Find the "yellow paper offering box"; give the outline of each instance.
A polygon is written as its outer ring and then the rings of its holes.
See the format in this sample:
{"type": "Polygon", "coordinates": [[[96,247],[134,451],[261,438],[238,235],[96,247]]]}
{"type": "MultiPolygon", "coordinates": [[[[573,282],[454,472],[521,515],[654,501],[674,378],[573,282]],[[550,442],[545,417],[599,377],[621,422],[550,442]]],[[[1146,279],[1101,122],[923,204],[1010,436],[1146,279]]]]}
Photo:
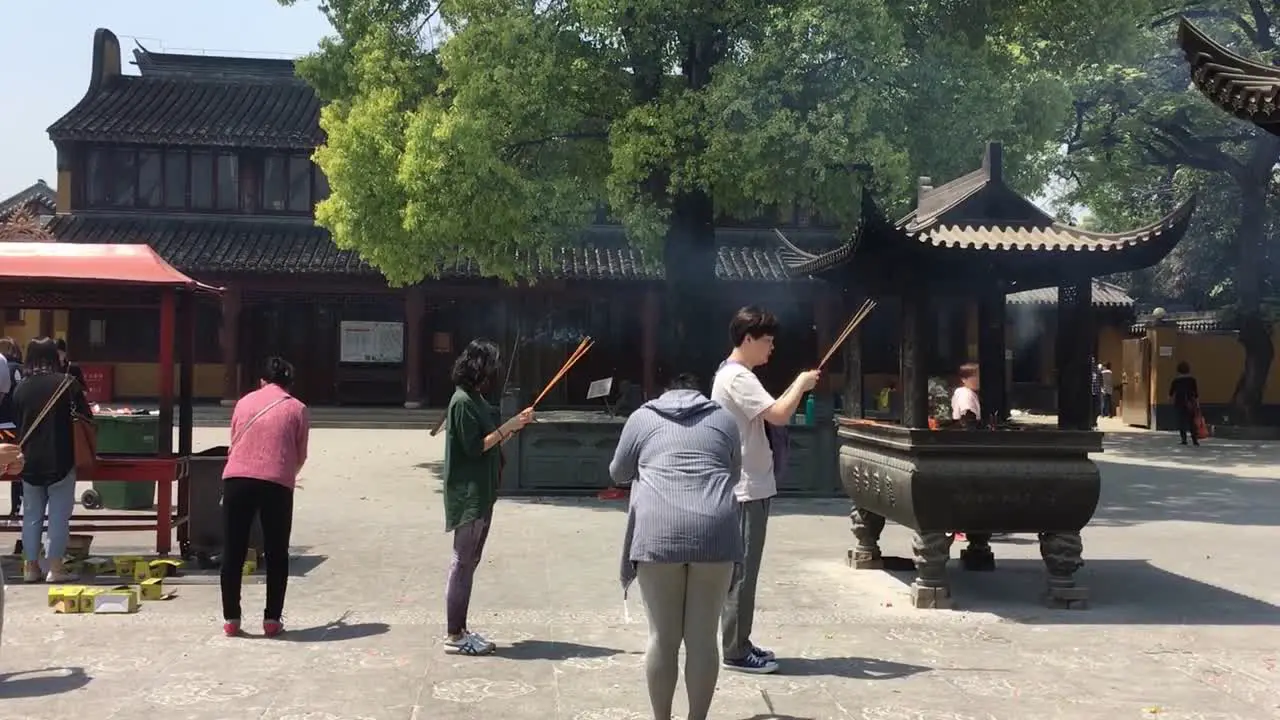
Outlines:
{"type": "Polygon", "coordinates": [[[149,577],[161,579],[172,576],[176,576],[178,572],[183,566],[183,562],[175,559],[164,558],[150,561],[149,566],[149,577]]]}
{"type": "Polygon", "coordinates": [[[79,613],[93,613],[94,609],[95,597],[99,594],[108,590],[108,588],[94,587],[86,587],[84,592],[79,595],[79,613]]]}
{"type": "Polygon", "coordinates": [[[140,582],[151,577],[151,570],[150,563],[145,560],[139,560],[134,563],[132,571],[132,576],[135,582],[140,582]]]}
{"type": "Polygon", "coordinates": [[[82,586],[55,586],[48,589],[48,606],[55,609],[56,613],[80,613],[80,599],[86,588],[82,586]]]}
{"type": "Polygon", "coordinates": [[[94,602],[93,613],[98,614],[125,614],[137,612],[139,607],[139,599],[137,591],[127,587],[120,587],[101,591],[94,596],[94,602]]]}
{"type": "Polygon", "coordinates": [[[163,579],[158,578],[151,578],[143,581],[139,586],[141,600],[146,601],[156,601],[164,599],[163,579]]]}

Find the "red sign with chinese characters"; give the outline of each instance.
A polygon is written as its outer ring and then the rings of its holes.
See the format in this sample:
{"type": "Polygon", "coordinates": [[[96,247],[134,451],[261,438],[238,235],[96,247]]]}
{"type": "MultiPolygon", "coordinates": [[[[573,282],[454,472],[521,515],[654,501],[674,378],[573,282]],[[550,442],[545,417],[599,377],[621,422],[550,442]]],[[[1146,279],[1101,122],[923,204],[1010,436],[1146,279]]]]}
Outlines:
{"type": "Polygon", "coordinates": [[[108,403],[113,399],[114,385],[114,366],[109,364],[80,364],[86,386],[86,396],[89,403],[108,403]]]}

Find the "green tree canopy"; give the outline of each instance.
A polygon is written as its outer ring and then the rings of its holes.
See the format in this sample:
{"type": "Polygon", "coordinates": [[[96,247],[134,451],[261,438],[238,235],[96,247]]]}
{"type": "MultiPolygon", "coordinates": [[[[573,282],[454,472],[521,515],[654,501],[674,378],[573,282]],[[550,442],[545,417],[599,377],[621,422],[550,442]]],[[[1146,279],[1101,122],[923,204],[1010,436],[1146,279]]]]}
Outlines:
{"type": "MultiPolygon", "coordinates": [[[[531,259],[574,242],[602,206],[624,225],[629,239],[663,261],[673,302],[703,308],[714,291],[714,226],[720,217],[757,218],[771,209],[799,207],[851,227],[856,218],[858,186],[869,182],[891,210],[904,210],[919,174],[941,182],[973,169],[987,140],[1005,143],[1015,185],[1033,194],[1049,177],[1073,96],[1060,68],[1078,66],[1080,56],[1107,50],[1133,29],[1108,23],[1146,0],[1089,0],[1077,3],[977,0],[747,0],[735,3],[701,0],[542,0],[326,0],[323,6],[336,32],[300,68],[327,103],[321,120],[328,142],[315,155],[333,191],[316,213],[340,247],[356,250],[396,284],[416,282],[463,258],[476,261],[484,273],[510,279],[526,273],[531,259]]],[[[719,337],[704,313],[675,313],[677,338],[719,337]]]]}

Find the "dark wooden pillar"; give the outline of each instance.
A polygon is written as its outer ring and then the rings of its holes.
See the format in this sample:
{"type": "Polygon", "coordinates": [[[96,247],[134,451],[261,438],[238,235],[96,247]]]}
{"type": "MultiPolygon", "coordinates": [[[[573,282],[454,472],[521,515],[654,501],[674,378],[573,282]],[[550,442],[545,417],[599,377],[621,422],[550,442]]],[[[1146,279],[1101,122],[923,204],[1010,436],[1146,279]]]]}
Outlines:
{"type": "Polygon", "coordinates": [[[865,417],[861,337],[862,329],[854,331],[843,347],[845,378],[843,393],[843,416],[860,419],[865,417]]]}
{"type": "Polygon", "coordinates": [[[178,298],[176,329],[176,336],[178,360],[178,423],[179,427],[178,444],[178,455],[182,457],[189,456],[193,450],[193,410],[195,347],[196,299],[191,292],[184,292],[178,298]]]}
{"type": "Polygon", "coordinates": [[[55,318],[54,311],[50,309],[43,309],[39,311],[39,336],[53,338],[55,333],[55,318]]]}
{"type": "Polygon", "coordinates": [[[657,387],[657,361],[658,329],[660,321],[660,299],[658,288],[650,287],[645,290],[642,306],[641,324],[642,328],[642,386],[645,399],[653,398],[658,394],[657,387]]]}
{"type": "Polygon", "coordinates": [[[1093,344],[1091,281],[1085,280],[1059,286],[1058,291],[1056,354],[1058,372],[1058,414],[1059,428],[1065,430],[1088,430],[1093,427],[1095,414],[1092,405],[1090,354],[1093,344]]]}
{"type": "Polygon", "coordinates": [[[928,382],[928,359],[931,347],[933,310],[927,296],[922,293],[904,295],[901,300],[902,306],[902,321],[900,351],[900,367],[903,404],[902,423],[906,428],[919,429],[928,428],[930,405],[928,382]]]}
{"type": "Polygon", "coordinates": [[[172,457],[173,451],[175,360],[175,351],[177,347],[176,328],[177,323],[176,290],[166,289],[162,291],[159,323],[158,396],[159,404],[158,427],[158,457],[172,457]]]}
{"type": "Polygon", "coordinates": [[[224,291],[221,301],[220,349],[223,368],[223,384],[221,405],[226,406],[233,406],[240,396],[241,392],[239,373],[239,347],[242,300],[241,288],[237,285],[229,285],[224,291]]]}
{"type": "Polygon", "coordinates": [[[424,329],[426,309],[426,298],[425,289],[421,284],[409,287],[405,295],[405,356],[404,360],[406,396],[404,406],[409,409],[416,409],[422,407],[424,395],[423,381],[424,373],[424,329]]]}
{"type": "Polygon", "coordinates": [[[1002,286],[982,294],[978,299],[978,360],[980,367],[980,400],[983,417],[979,419],[984,422],[993,415],[1001,420],[1008,419],[1008,410],[1006,368],[1006,332],[1005,293],[1002,286]]]}

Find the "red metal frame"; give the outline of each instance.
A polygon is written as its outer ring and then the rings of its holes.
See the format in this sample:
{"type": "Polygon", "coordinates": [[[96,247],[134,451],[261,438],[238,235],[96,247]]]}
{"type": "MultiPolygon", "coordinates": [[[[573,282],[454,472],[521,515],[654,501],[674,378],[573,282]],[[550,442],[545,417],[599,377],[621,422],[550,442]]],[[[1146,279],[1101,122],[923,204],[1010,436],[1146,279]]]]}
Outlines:
{"type": "MultiPolygon", "coordinates": [[[[159,290],[160,333],[158,367],[159,429],[156,457],[98,457],[93,477],[84,479],[132,482],[155,482],[157,492],[155,513],[72,515],[72,530],[110,532],[154,530],[157,555],[170,555],[174,530],[183,553],[189,542],[189,457],[191,453],[193,423],[191,403],[194,339],[195,333],[193,293],[200,291],[219,293],[221,289],[202,285],[174,270],[146,246],[86,246],[82,254],[75,245],[0,243],[0,256],[21,257],[22,263],[0,263],[0,295],[19,295],[21,307],[32,307],[32,301],[56,299],[57,307],[39,307],[48,310],[95,306],[104,287],[119,292],[141,286],[159,290]],[[94,275],[94,266],[103,264],[85,261],[99,258],[106,253],[116,260],[107,279],[94,275]],[[181,360],[180,395],[174,402],[175,360],[181,360]],[[179,452],[173,450],[174,410],[178,410],[179,452]],[[178,322],[181,318],[184,336],[176,358],[178,322]],[[178,318],[179,293],[188,294],[182,316],[178,318]]],[[[20,532],[20,526],[8,525],[0,531],[20,532]]]]}

